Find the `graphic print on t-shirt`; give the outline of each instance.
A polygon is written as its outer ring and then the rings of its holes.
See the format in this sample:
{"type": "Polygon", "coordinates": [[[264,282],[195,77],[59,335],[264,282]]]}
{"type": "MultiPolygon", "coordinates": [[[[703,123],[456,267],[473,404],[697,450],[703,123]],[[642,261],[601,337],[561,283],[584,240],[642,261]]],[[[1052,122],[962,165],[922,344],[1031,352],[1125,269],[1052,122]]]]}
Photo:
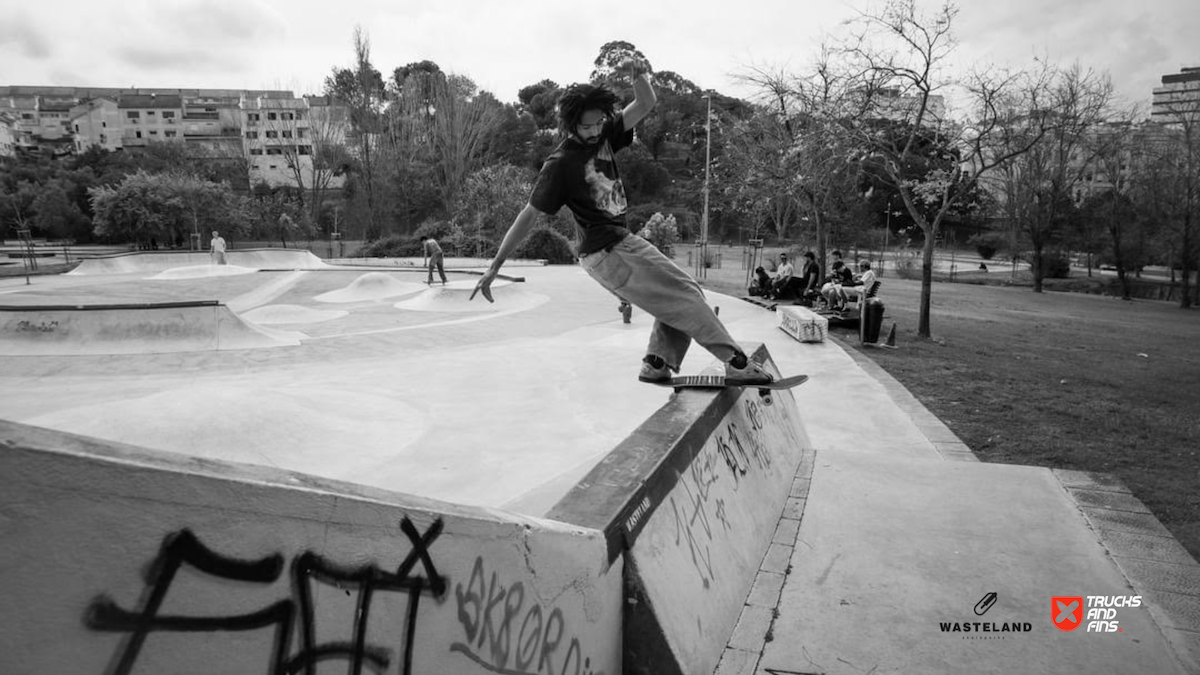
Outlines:
{"type": "Polygon", "coordinates": [[[620,178],[616,178],[615,159],[608,142],[604,142],[598,153],[585,164],[584,178],[590,190],[591,197],[597,209],[612,216],[618,216],[626,213],[627,201],[620,178]]]}

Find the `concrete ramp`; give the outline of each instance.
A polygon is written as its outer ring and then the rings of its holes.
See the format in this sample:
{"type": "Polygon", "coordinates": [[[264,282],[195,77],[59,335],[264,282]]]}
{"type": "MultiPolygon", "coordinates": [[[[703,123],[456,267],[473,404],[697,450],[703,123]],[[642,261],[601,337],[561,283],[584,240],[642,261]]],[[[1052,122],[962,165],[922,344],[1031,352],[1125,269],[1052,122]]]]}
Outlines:
{"type": "Polygon", "coordinates": [[[190,302],[110,305],[0,306],[0,355],[9,356],[170,353],[265,348],[298,345],[300,334],[262,328],[245,321],[218,301],[194,301],[190,302]]]}
{"type": "Polygon", "coordinates": [[[548,297],[528,291],[525,284],[499,278],[492,284],[491,289],[495,303],[490,303],[480,295],[471,301],[470,297],[476,286],[475,278],[442,284],[436,283],[417,295],[396,303],[394,308],[412,311],[479,313],[483,312],[516,311],[533,308],[547,301],[548,297]]]}
{"type": "MultiPolygon", "coordinates": [[[[604,531],[611,559],[624,559],[626,607],[623,629],[625,674],[686,675],[715,671],[753,585],[761,562],[771,544],[807,442],[791,391],[776,392],[774,404],[767,407],[754,389],[717,391],[688,390],[677,394],[608,456],[547,514],[548,518],[604,531]]],[[[753,356],[775,370],[763,347],[753,356]]]]}
{"type": "Polygon", "coordinates": [[[621,567],[605,561],[603,536],[596,531],[490,509],[461,506],[269,468],[181,456],[0,421],[0,521],[5,536],[0,555],[5,602],[0,604],[0,660],[6,673],[340,673],[494,675],[498,673],[613,675],[620,672],[621,567]]]}
{"type": "MultiPolygon", "coordinates": [[[[69,275],[100,275],[115,274],[156,273],[176,268],[211,265],[212,261],[208,252],[176,251],[156,251],[152,252],[135,252],[84,259],[69,275]]],[[[226,257],[227,265],[260,270],[322,269],[330,267],[308,250],[282,249],[250,249],[227,251],[226,257]]]]}
{"type": "Polygon", "coordinates": [[[391,274],[383,272],[371,272],[362,275],[345,287],[315,296],[314,300],[325,303],[350,303],[379,300],[397,296],[415,294],[426,289],[426,285],[412,281],[401,281],[391,274]]]}

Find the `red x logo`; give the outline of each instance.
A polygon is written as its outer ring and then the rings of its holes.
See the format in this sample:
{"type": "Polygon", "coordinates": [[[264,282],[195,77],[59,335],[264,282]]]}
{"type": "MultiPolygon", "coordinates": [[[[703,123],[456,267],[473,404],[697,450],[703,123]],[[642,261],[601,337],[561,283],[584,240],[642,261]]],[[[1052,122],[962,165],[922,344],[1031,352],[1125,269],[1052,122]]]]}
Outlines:
{"type": "Polygon", "coordinates": [[[1080,596],[1053,596],[1051,617],[1055,626],[1064,631],[1073,631],[1082,623],[1084,614],[1084,599],[1080,596]]]}

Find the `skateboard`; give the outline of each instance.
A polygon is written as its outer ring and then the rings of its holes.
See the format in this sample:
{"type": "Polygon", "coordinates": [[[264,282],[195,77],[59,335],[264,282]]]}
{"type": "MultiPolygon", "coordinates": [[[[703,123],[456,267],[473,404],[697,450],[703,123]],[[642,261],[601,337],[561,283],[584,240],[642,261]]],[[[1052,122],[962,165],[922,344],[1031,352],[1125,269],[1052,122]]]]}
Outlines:
{"type": "Polygon", "coordinates": [[[717,389],[736,388],[740,389],[751,388],[757,389],[759,395],[767,407],[773,404],[771,391],[791,389],[809,380],[807,375],[798,375],[781,378],[765,384],[727,384],[724,375],[693,375],[674,377],[670,380],[653,383],[659,386],[670,387],[677,393],[685,389],[717,389]]]}

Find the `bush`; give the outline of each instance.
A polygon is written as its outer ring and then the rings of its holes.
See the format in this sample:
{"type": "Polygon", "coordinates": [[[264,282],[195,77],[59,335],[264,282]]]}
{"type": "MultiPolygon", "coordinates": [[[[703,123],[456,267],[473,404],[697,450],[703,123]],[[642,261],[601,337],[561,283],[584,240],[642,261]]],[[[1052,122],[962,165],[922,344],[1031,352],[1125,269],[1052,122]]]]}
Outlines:
{"type": "Polygon", "coordinates": [[[512,257],[537,260],[546,260],[548,264],[573,264],[576,260],[575,251],[570,241],[560,233],[548,227],[538,225],[529,235],[514,253],[512,257]]]}
{"type": "Polygon", "coordinates": [[[1048,253],[1043,256],[1043,278],[1065,279],[1069,277],[1070,262],[1066,255],[1059,253],[1048,253]]]}
{"type": "Polygon", "coordinates": [[[421,241],[417,237],[401,235],[391,235],[365,245],[355,252],[354,257],[371,257],[386,258],[423,256],[421,241]]]}
{"type": "Polygon", "coordinates": [[[974,247],[983,260],[990,260],[1004,247],[1005,243],[1004,235],[993,232],[977,233],[968,238],[967,245],[974,247]]]}

